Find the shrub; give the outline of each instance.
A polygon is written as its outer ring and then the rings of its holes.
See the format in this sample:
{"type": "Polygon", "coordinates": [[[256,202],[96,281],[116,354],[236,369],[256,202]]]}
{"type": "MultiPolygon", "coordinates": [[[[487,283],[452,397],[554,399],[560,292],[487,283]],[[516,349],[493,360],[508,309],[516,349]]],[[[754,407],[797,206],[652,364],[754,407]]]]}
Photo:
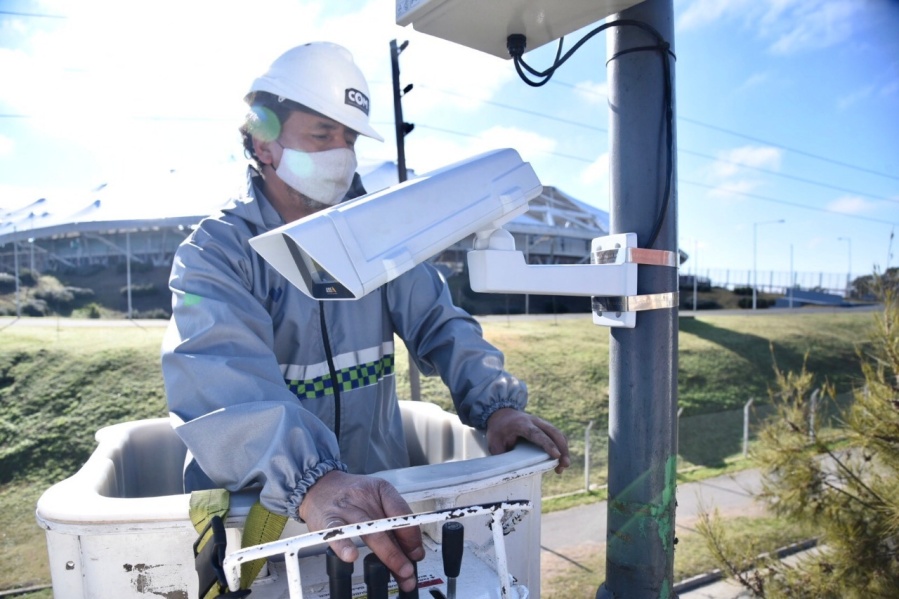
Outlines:
{"type": "MultiPolygon", "coordinates": [[[[159,291],[157,286],[153,283],[147,283],[145,284],[131,285],[131,293],[132,297],[146,297],[156,295],[159,291]]],[[[124,286],[120,290],[121,295],[127,296],[128,292],[128,286],[124,286]]]]}
{"type": "MultiPolygon", "coordinates": [[[[774,599],[779,597],[827,599],[895,597],[899,582],[899,562],[897,558],[899,509],[895,498],[899,495],[899,411],[897,407],[897,381],[899,377],[899,336],[899,299],[892,288],[875,289],[885,306],[858,352],[864,377],[853,392],[854,402],[838,414],[845,440],[826,434],[826,425],[816,408],[815,375],[803,365],[800,371],[781,371],[775,362],[776,385],[769,391],[777,414],[761,427],[753,457],[762,472],[762,487],[754,496],[787,523],[811,526],[818,536],[820,551],[790,565],[771,558],[758,560],[749,549],[735,543],[719,519],[704,512],[697,527],[719,566],[755,597],[774,599]]],[[[820,388],[823,397],[834,401],[834,388],[826,380],[820,388]]]]}
{"type": "Polygon", "coordinates": [[[70,306],[75,297],[73,293],[66,288],[62,287],[40,287],[34,293],[34,298],[45,301],[47,305],[56,310],[64,309],[70,306]]]}
{"type": "Polygon", "coordinates": [[[19,273],[20,284],[26,286],[34,286],[38,284],[39,280],[39,274],[34,272],[29,269],[22,269],[19,273]]]}
{"type": "Polygon", "coordinates": [[[89,299],[95,297],[95,292],[91,289],[71,286],[67,286],[65,289],[71,293],[75,299],[79,301],[89,299]]]}
{"type": "Polygon", "coordinates": [[[753,291],[751,286],[743,286],[739,287],[735,287],[733,291],[734,295],[745,296],[752,296],[753,291]]]}
{"type": "Polygon", "coordinates": [[[16,279],[15,275],[8,273],[0,273],[0,292],[10,292],[16,290],[16,279]]]}
{"type": "MultiPolygon", "coordinates": [[[[698,298],[696,304],[696,310],[705,310],[720,309],[722,308],[721,304],[714,300],[708,299],[698,298]]],[[[680,307],[681,310],[693,310],[693,300],[691,294],[681,294],[680,307]]],[[[750,307],[751,305],[751,299],[750,301],[750,307]]]]}
{"type": "MultiPolygon", "coordinates": [[[[756,305],[757,309],[763,309],[767,308],[771,306],[775,303],[775,300],[761,297],[756,297],[756,305]]],[[[738,307],[745,309],[752,309],[752,297],[741,297],[738,301],[738,307]]]]}
{"type": "Polygon", "coordinates": [[[50,312],[47,302],[41,299],[32,299],[21,305],[21,313],[26,316],[41,317],[48,315],[50,312]]]}

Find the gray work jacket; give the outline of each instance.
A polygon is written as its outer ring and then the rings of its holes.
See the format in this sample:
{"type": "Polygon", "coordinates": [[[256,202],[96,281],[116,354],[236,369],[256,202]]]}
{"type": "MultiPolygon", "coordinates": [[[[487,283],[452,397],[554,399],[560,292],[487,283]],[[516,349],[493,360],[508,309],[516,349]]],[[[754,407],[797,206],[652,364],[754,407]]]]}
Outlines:
{"type": "Polygon", "coordinates": [[[504,406],[523,410],[527,400],[526,386],[504,370],[503,354],[483,339],[479,325],[470,315],[452,304],[445,280],[430,264],[422,264],[357,301],[318,302],[301,293],[251,249],[248,239],[285,223],[263,195],[254,169],[248,169],[248,193],[217,215],[204,219],[176,251],[170,280],[174,311],[162,348],[162,365],[169,408],[178,435],[183,439],[193,459],[185,470],[185,490],[219,485],[232,491],[255,485],[261,487],[260,500],[269,510],[294,517],[307,489],[320,477],[334,469],[365,474],[409,465],[397,399],[394,372],[394,334],[402,340],[423,375],[439,374],[449,389],[462,423],[483,429],[490,414],[504,406]]]}

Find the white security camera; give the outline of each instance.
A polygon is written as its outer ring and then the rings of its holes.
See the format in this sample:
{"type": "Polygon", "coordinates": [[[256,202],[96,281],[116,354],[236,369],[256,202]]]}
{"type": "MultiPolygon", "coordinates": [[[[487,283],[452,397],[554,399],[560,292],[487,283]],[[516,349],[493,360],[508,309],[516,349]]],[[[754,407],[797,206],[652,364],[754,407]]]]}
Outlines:
{"type": "Polygon", "coordinates": [[[358,299],[464,238],[479,231],[496,229],[528,209],[528,202],[542,192],[542,186],[531,166],[514,149],[502,149],[476,156],[381,191],[339,204],[251,239],[250,245],[279,272],[306,294],[315,299],[358,299]]]}

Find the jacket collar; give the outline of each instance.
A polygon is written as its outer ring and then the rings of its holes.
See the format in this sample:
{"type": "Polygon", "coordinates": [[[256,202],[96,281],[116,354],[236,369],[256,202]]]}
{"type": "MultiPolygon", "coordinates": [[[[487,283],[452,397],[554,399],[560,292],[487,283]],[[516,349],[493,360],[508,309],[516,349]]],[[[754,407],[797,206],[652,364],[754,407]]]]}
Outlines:
{"type": "Polygon", "coordinates": [[[232,214],[245,220],[263,230],[270,230],[285,224],[284,220],[271,204],[262,190],[262,178],[258,171],[252,166],[247,166],[247,184],[245,194],[235,198],[233,202],[222,211],[228,214],[232,214]]]}

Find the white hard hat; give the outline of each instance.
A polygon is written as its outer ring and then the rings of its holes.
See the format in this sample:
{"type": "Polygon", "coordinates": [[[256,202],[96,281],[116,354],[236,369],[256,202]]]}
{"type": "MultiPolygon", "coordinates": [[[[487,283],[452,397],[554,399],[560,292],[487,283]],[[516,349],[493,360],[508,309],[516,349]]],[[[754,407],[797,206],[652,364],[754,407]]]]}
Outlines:
{"type": "Polygon", "coordinates": [[[355,65],[351,53],[342,46],[327,42],[313,42],[290,49],[275,60],[264,74],[252,83],[248,97],[254,92],[264,91],[294,101],[328,117],[359,133],[381,141],[385,141],[369,124],[370,103],[368,85],[360,69],[355,65]]]}

